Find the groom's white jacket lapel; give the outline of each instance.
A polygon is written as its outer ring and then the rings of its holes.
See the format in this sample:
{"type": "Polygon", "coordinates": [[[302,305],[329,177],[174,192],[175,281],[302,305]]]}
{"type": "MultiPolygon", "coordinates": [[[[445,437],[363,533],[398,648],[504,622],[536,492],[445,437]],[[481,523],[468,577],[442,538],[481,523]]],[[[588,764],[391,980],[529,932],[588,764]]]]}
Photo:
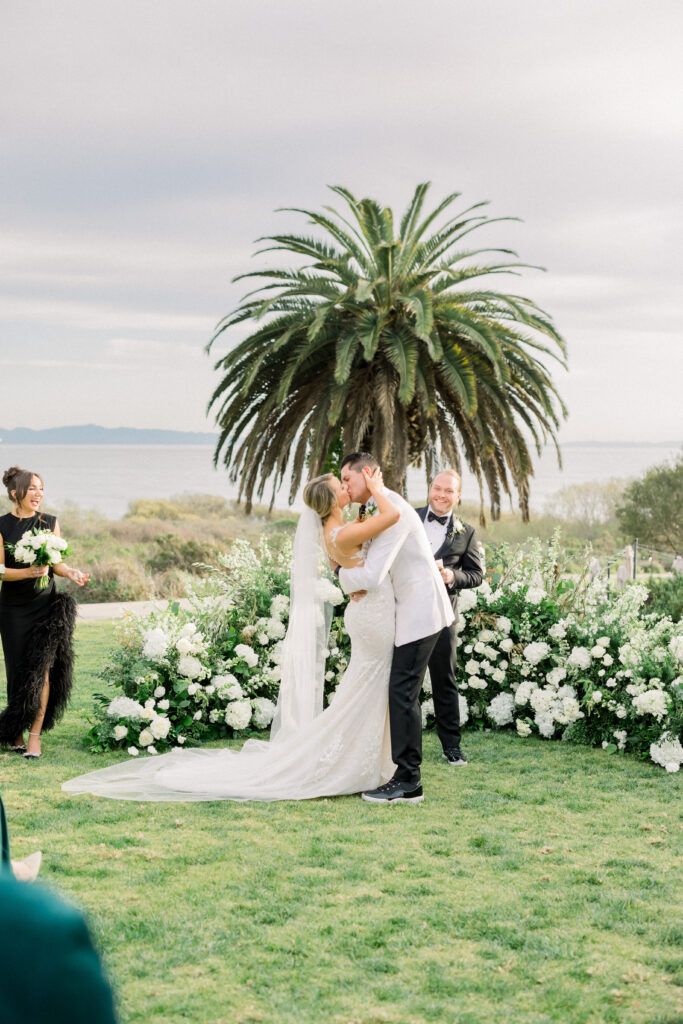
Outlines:
{"type": "Polygon", "coordinates": [[[391,579],[396,603],[395,645],[400,646],[436,633],[453,622],[454,614],[448,594],[439,573],[422,523],[414,508],[397,493],[385,489],[384,493],[400,509],[401,515],[399,522],[378,536],[370,543],[363,567],[339,570],[339,582],[346,593],[377,588],[388,573],[391,579]]]}

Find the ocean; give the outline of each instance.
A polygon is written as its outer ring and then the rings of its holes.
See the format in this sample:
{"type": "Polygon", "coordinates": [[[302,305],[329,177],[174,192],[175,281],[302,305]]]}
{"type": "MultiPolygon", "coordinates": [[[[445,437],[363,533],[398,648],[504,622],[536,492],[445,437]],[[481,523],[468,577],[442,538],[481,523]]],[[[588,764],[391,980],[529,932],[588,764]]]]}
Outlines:
{"type": "MultiPolygon", "coordinates": [[[[195,445],[21,445],[0,443],[0,466],[2,470],[16,464],[40,473],[44,480],[46,505],[58,509],[69,503],[97,511],[110,519],[118,519],[126,513],[131,501],[142,498],[167,498],[183,494],[210,494],[230,499],[237,498],[237,485],[230,482],[224,469],[213,469],[213,446],[195,445]]],[[[558,468],[554,449],[546,448],[537,463],[531,486],[531,509],[540,512],[549,498],[562,488],[586,482],[640,476],[649,468],[677,455],[681,446],[664,443],[660,445],[572,444],[563,447],[563,470],[558,468]]],[[[408,476],[408,497],[413,502],[424,501],[427,495],[423,471],[411,469],[408,476]]],[[[463,475],[463,500],[476,502],[478,498],[476,480],[466,471],[463,475]]],[[[283,509],[287,508],[287,488],[282,488],[275,505],[283,509]]],[[[299,495],[293,507],[297,511],[303,506],[299,495]]],[[[267,504],[271,496],[268,489],[265,498],[267,504]]]]}

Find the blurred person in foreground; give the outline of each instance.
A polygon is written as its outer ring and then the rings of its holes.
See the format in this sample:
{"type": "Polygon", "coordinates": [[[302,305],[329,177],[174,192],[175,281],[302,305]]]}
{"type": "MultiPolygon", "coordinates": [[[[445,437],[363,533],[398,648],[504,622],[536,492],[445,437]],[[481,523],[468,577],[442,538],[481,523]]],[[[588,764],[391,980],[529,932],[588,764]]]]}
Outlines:
{"type": "Polygon", "coordinates": [[[112,993],[83,917],[78,910],[39,886],[30,886],[17,881],[12,873],[7,825],[3,805],[0,797],[0,834],[2,841],[2,858],[0,862],[0,1023],[19,1022],[23,1024],[71,1024],[82,1021],[88,1024],[116,1024],[112,993]]]}

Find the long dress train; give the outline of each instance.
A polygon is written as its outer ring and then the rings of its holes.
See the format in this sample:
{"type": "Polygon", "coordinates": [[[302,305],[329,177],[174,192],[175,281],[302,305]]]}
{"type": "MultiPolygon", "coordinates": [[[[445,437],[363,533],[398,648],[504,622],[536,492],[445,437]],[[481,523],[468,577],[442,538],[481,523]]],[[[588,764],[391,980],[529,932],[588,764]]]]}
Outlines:
{"type": "Polygon", "coordinates": [[[255,800],[261,801],[294,800],[355,793],[375,787],[393,775],[394,766],[391,760],[388,714],[388,684],[394,644],[394,595],[388,576],[379,588],[347,606],[344,620],[351,639],[351,659],[331,704],[308,724],[292,731],[280,731],[272,741],[248,740],[241,750],[189,749],[140,760],[134,759],[72,779],[61,787],[69,793],[87,793],[116,799],[162,801],[255,800]]]}

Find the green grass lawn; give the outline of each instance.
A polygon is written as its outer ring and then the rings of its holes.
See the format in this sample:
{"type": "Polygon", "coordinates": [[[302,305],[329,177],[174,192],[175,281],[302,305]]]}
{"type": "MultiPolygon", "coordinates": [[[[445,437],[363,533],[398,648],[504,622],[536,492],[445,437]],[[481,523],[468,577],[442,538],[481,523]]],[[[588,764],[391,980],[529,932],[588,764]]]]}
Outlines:
{"type": "Polygon", "coordinates": [[[8,815],[15,858],[43,849],[42,880],[86,909],[116,989],[123,1022],[219,1024],[257,1022],[336,1024],[488,1024],[492,1022],[635,1022],[669,1024],[683,1021],[683,927],[680,898],[681,777],[624,756],[501,733],[466,733],[467,769],[451,769],[440,758],[435,736],[425,737],[425,804],[377,808],[354,798],[275,804],[138,804],[62,794],[61,781],[116,760],[113,755],[92,755],[81,745],[93,690],[103,688],[95,674],[113,634],[110,624],[79,625],[77,693],[64,722],[45,740],[43,761],[34,764],[0,753],[0,787],[8,815]]]}

